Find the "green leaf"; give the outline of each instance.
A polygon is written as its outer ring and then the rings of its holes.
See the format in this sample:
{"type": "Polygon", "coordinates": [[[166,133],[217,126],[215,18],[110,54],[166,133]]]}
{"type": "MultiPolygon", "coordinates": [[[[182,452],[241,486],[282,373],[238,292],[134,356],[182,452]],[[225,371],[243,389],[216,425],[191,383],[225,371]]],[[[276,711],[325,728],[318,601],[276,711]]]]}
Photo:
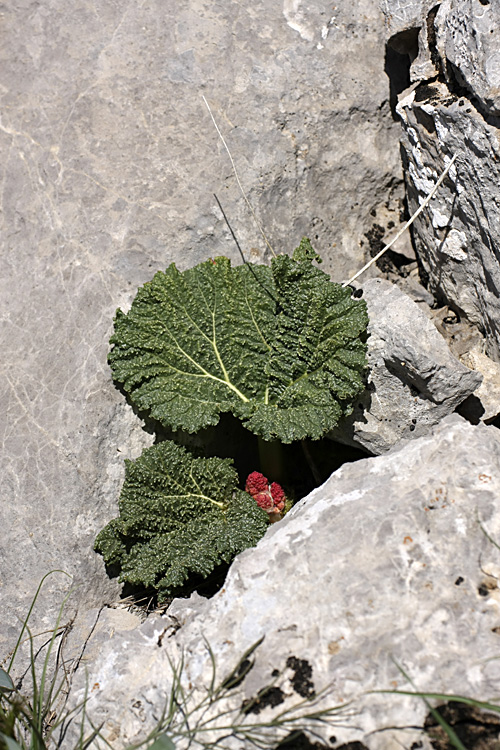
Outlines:
{"type": "Polygon", "coordinates": [[[176,745],[166,734],[162,734],[154,741],[152,745],[150,745],[149,750],[176,750],[176,745]]]}
{"type": "Polygon", "coordinates": [[[267,515],[246,492],[237,489],[238,477],[230,459],[208,458],[195,458],[184,448],[168,440],[148,448],[136,461],[126,461],[126,475],[119,502],[120,517],[111,521],[96,538],[95,549],[102,554],[107,564],[119,565],[121,572],[120,580],[156,588],[164,598],[179,589],[193,575],[207,576],[222,562],[230,562],[241,551],[256,544],[267,528],[267,515]]]}
{"type": "Polygon", "coordinates": [[[272,260],[271,266],[246,264],[232,269],[228,259],[220,257],[180,273],[173,263],[164,273],[160,272],[139,290],[129,313],[117,312],[109,360],[115,381],[121,383],[138,409],[149,410],[153,418],[170,428],[194,432],[217,423],[221,412],[231,412],[243,421],[244,426],[267,441],[276,440],[287,443],[308,437],[318,439],[336,425],[341,417],[352,410],[352,401],[363,389],[363,372],[366,366],[366,348],[364,337],[367,325],[366,305],[363,301],[351,299],[350,290],[332,282],[328,276],[312,264],[318,257],[308,241],[304,238],[292,257],[281,255],[272,260]]]}
{"type": "Polygon", "coordinates": [[[4,669],[0,667],[0,692],[5,691],[12,691],[15,687],[13,681],[9,675],[4,669]]]}

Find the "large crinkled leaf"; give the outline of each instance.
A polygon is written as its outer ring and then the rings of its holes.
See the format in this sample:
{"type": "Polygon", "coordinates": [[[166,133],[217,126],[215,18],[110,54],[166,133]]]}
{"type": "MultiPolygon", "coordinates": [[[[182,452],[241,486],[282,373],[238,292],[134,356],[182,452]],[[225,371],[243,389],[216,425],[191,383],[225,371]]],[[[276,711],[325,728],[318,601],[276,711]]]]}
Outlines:
{"type": "Polygon", "coordinates": [[[195,458],[184,448],[170,441],[165,441],[149,448],[135,461],[126,461],[126,475],[119,502],[120,516],[109,523],[99,534],[94,548],[102,554],[106,563],[121,568],[120,581],[156,588],[163,597],[178,590],[193,575],[208,576],[221,562],[229,562],[241,551],[256,544],[267,528],[267,515],[247,493],[237,489],[238,477],[230,459],[208,458],[195,458]]]}
{"type": "Polygon", "coordinates": [[[228,259],[220,257],[180,273],[173,263],[165,273],[160,272],[139,290],[128,314],[117,312],[109,360],[115,380],[123,384],[133,403],[169,428],[193,432],[218,422],[220,413],[228,411],[239,417],[247,428],[268,441],[277,439],[285,443],[308,437],[316,439],[337,424],[343,414],[349,413],[352,401],[363,388],[362,374],[366,364],[366,346],[363,339],[367,324],[366,303],[351,298],[350,291],[330,281],[330,277],[312,264],[316,256],[307,239],[303,241],[292,257],[281,255],[272,260],[271,266],[247,264],[232,268],[228,259]]]}

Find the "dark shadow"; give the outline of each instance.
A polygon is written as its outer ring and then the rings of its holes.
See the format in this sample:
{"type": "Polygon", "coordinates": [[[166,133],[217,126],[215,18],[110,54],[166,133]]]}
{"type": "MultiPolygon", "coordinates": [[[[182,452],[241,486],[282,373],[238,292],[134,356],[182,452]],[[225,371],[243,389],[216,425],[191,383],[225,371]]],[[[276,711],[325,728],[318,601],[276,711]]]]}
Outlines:
{"type": "Polygon", "coordinates": [[[297,731],[287,736],[284,740],[275,747],[275,750],[332,750],[335,746],[335,750],[369,750],[365,745],[358,741],[351,742],[340,745],[336,745],[336,738],[332,736],[330,739],[330,744],[325,744],[321,742],[312,742],[303,732],[297,731]]]}
{"type": "MultiPolygon", "coordinates": [[[[165,611],[175,597],[188,598],[195,591],[202,597],[211,598],[223,587],[230,565],[229,563],[221,563],[207,578],[200,575],[191,575],[185,585],[174,591],[166,598],[162,598],[160,604],[157,590],[152,587],[147,588],[125,582],[119,599],[132,599],[134,604],[148,613],[160,608],[165,611]]],[[[118,577],[121,569],[117,566],[106,566],[106,571],[110,578],[118,577]]]]}
{"type": "Polygon", "coordinates": [[[458,406],[456,407],[455,412],[457,413],[472,424],[476,425],[480,423],[481,419],[485,412],[485,410],[479,398],[473,394],[471,394],[458,406]]]}
{"type": "Polygon", "coordinates": [[[485,420],[485,423],[491,426],[493,426],[497,428],[500,428],[500,415],[495,416],[495,417],[485,420]]]}
{"type": "MultiPolygon", "coordinates": [[[[496,713],[487,713],[475,707],[458,702],[449,702],[436,709],[442,718],[453,730],[467,750],[496,750],[498,746],[498,738],[500,731],[500,716],[496,713]]],[[[452,744],[447,734],[430,712],[424,725],[434,750],[454,750],[457,744],[452,744]]]]}
{"type": "MultiPolygon", "coordinates": [[[[409,274],[408,268],[415,262],[404,255],[389,248],[375,263],[378,269],[383,273],[395,273],[404,278],[409,274]]],[[[370,257],[374,257],[382,250],[386,243],[385,240],[388,230],[393,230],[394,224],[390,222],[387,229],[375,222],[372,226],[364,235],[368,242],[370,257]]],[[[402,218],[404,222],[409,218],[404,215],[402,218]]]]}
{"type": "MultiPolygon", "coordinates": [[[[238,473],[240,489],[244,489],[246,480],[251,471],[261,471],[257,436],[245,429],[239,420],[230,413],[222,413],[218,424],[191,434],[181,430],[169,430],[130,404],[136,413],[145,423],[145,430],[155,436],[155,444],[168,440],[173,440],[197,456],[206,457],[231,458],[238,473]]],[[[295,503],[307,495],[345,463],[353,462],[366,457],[367,453],[359,448],[342,444],[325,437],[320,440],[306,440],[282,445],[283,468],[287,481],[283,487],[288,498],[295,503]]],[[[229,567],[226,563],[220,565],[207,577],[192,575],[187,582],[166,601],[162,600],[162,608],[176,596],[189,597],[194,591],[209,599],[223,587],[229,567]]],[[[150,612],[158,606],[157,590],[125,583],[120,598],[133,598],[135,602],[150,612]]],[[[119,566],[107,566],[107,574],[113,578],[120,574],[119,566]]],[[[278,478],[268,475],[269,482],[278,478]]],[[[127,395],[120,386],[116,384],[122,394],[127,395]]],[[[363,407],[360,402],[358,409],[363,407]]]]}
{"type": "MultiPolygon", "coordinates": [[[[229,413],[221,413],[218,425],[199,430],[195,435],[179,430],[173,431],[166,428],[143,413],[138,414],[147,424],[146,430],[155,435],[155,444],[169,439],[190,450],[195,456],[228,458],[232,459],[240,480],[240,488],[244,489],[246,479],[252,471],[261,471],[258,442],[257,436],[244,428],[240,420],[229,413]]],[[[359,448],[346,445],[326,437],[319,440],[305,440],[281,445],[287,485],[284,489],[297,502],[328,479],[330,475],[344,464],[366,458],[367,452],[359,448]],[[311,459],[315,470],[311,470],[311,459]]],[[[369,406],[370,398],[367,393],[368,402],[363,396],[359,397],[355,408],[357,419],[362,418],[362,412],[369,406]]],[[[268,476],[269,481],[278,481],[278,477],[268,476]]]]}
{"type": "Polygon", "coordinates": [[[412,62],[418,54],[418,40],[419,28],[412,28],[404,31],[395,35],[389,39],[386,46],[385,63],[385,72],[389,79],[389,100],[392,116],[395,121],[399,121],[396,109],[399,95],[410,86],[410,67],[412,62]]]}
{"type": "MultiPolygon", "coordinates": [[[[367,420],[365,414],[370,411],[372,400],[372,395],[375,391],[375,384],[372,382],[367,384],[365,389],[357,398],[353,405],[353,412],[348,416],[344,417],[337,427],[330,432],[330,436],[334,440],[338,439],[343,441],[344,447],[349,447],[349,451],[356,451],[360,458],[365,458],[374,455],[367,450],[362,448],[357,444],[354,436],[355,428],[355,423],[367,424],[367,420]]],[[[353,460],[359,460],[355,457],[353,460]]]]}

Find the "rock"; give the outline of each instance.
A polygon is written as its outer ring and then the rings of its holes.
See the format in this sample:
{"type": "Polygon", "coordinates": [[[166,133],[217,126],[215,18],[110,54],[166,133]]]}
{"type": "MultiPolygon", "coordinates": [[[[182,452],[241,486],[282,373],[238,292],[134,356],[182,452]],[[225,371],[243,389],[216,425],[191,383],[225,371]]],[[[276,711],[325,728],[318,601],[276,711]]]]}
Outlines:
{"type": "Polygon", "coordinates": [[[388,274],[388,280],[395,284],[425,311],[428,316],[431,309],[435,304],[435,300],[433,296],[420,282],[418,268],[416,268],[405,277],[397,276],[394,274],[388,274]]]}
{"type": "MultiPolygon", "coordinates": [[[[4,55],[0,144],[3,155],[3,245],[0,260],[0,301],[2,322],[2,422],[0,582],[3,606],[0,658],[11,650],[42,575],[55,568],[67,570],[78,588],[71,599],[76,609],[100,607],[118,596],[120,587],[107,576],[101,559],[92,549],[96,533],[115,515],[125,457],[134,457],[152,440],[112,384],[106,359],[115,308],[128,306],[138,287],[174,260],[181,269],[216,255],[227,254],[237,263],[242,261],[212,193],[216,192],[248,259],[262,261],[270,256],[240,194],[228,158],[201,98],[204,93],[236,162],[240,179],[276,251],[291,251],[307,233],[337,278],[344,278],[358,268],[364,253],[359,241],[374,221],[398,223],[403,187],[398,149],[399,125],[392,119],[384,70],[383,21],[377,6],[367,0],[356,0],[333,11],[322,2],[201,3],[83,3],[77,8],[68,0],[2,4],[4,55]]],[[[48,580],[33,614],[33,633],[51,628],[71,579],[55,574],[48,580]]]]}
{"type": "Polygon", "coordinates": [[[426,9],[429,4],[429,0],[405,0],[402,2],[399,0],[380,0],[380,6],[385,18],[388,38],[392,38],[399,34],[416,29],[425,13],[426,9]]]}
{"type": "Polygon", "coordinates": [[[443,69],[451,89],[458,85],[468,90],[469,94],[476,99],[484,113],[496,116],[500,115],[500,9],[498,4],[472,0],[442,0],[436,18],[436,47],[444,64],[443,69]]]}
{"type": "Polygon", "coordinates": [[[426,285],[441,304],[447,304],[480,328],[487,339],[487,355],[500,362],[500,274],[498,262],[500,235],[497,194],[500,176],[498,130],[499,99],[498,78],[498,5],[474,0],[446,0],[439,4],[408,1],[403,12],[399,0],[385,0],[382,5],[387,18],[395,12],[388,26],[388,45],[398,48],[401,60],[406,60],[409,87],[405,90],[394,70],[388,70],[401,98],[397,110],[402,120],[403,134],[401,139],[407,185],[409,213],[413,213],[428,195],[453,154],[458,156],[442,186],[414,225],[413,237],[426,285]],[[418,34],[418,51],[414,44],[418,34]]]}
{"type": "MultiPolygon", "coordinates": [[[[136,629],[109,639],[94,664],[87,664],[89,685],[95,686],[86,709],[93,722],[103,722],[103,736],[113,736],[116,748],[143,734],[158,718],[171,685],[172,664],[178,665],[183,654],[185,685],[195,689],[193,699],[202,697],[213,673],[207,643],[217,666],[216,682],[224,680],[249,648],[265,636],[250,659],[254,664],[237,688],[203,715],[208,723],[223,709],[241,710],[242,701],[254,698],[261,689],[272,684],[276,690],[267,694],[268,707],[259,714],[238,715],[241,721],[264,721],[308,696],[329,686],[321,705],[345,707],[319,733],[325,738],[335,736],[335,745],[359,741],[370,750],[392,750],[415,747],[431,750],[430,739],[420,730],[429,711],[422,699],[369,691],[416,690],[488,699],[500,690],[500,665],[497,658],[500,627],[500,508],[500,433],[493,427],[471,425],[453,414],[428,434],[382,456],[344,465],[323,485],[294,507],[282,522],[272,526],[256,548],[245,551],[234,561],[222,590],[211,599],[177,600],[166,615],[150,618],[136,629]],[[284,700],[273,710],[271,696],[284,700]],[[410,685],[401,670],[413,681],[410,685]]],[[[75,675],[73,701],[82,697],[86,677],[79,669],[75,675]]]]}
{"type": "Polygon", "coordinates": [[[462,364],[451,353],[445,341],[427,316],[409,296],[387,280],[371,279],[362,284],[363,296],[367,304],[369,316],[368,360],[369,364],[368,385],[366,392],[358,401],[352,415],[328,435],[336,440],[352,445],[357,445],[376,455],[383,453],[404,438],[419,437],[450,413],[479,387],[482,376],[462,364]]]}
{"type": "Polygon", "coordinates": [[[65,657],[74,670],[85,670],[88,664],[95,664],[99,659],[101,650],[110,639],[134,630],[145,620],[145,615],[138,607],[134,608],[125,602],[119,602],[113,606],[106,606],[88,609],[80,613],[72,624],[65,643],[65,657]]]}
{"type": "Polygon", "coordinates": [[[439,6],[432,0],[405,0],[404,4],[396,0],[380,0],[380,6],[385,16],[387,45],[386,58],[387,62],[386,69],[391,79],[391,87],[396,95],[409,86],[410,82],[425,80],[435,77],[440,72],[436,66],[436,56],[431,54],[429,47],[434,43],[433,22],[439,6]]]}
{"type": "Polygon", "coordinates": [[[487,123],[464,99],[451,97],[445,85],[437,82],[429,86],[422,86],[400,102],[399,109],[404,125],[402,142],[408,163],[408,191],[409,209],[412,213],[431,189],[452,153],[459,156],[438,194],[424,213],[427,217],[416,222],[414,234],[415,245],[424,269],[429,288],[437,298],[445,302],[480,327],[487,339],[489,356],[498,361],[500,355],[500,273],[495,249],[500,241],[500,221],[497,208],[497,188],[500,172],[496,166],[499,151],[495,128],[487,123]]]}
{"type": "Polygon", "coordinates": [[[494,421],[500,414],[500,364],[488,358],[480,348],[474,348],[462,356],[463,363],[468,367],[478,372],[482,375],[483,380],[480,386],[474,393],[474,398],[480,402],[481,410],[478,415],[479,419],[487,423],[494,421]]]}
{"type": "Polygon", "coordinates": [[[483,352],[486,347],[486,341],[479,331],[476,326],[472,325],[465,317],[460,318],[454,310],[446,306],[442,306],[428,311],[428,316],[446,341],[453,355],[471,369],[480,369],[475,367],[467,362],[467,355],[474,349],[479,349],[483,352]]]}
{"type": "MultiPolygon", "coordinates": [[[[110,388],[105,370],[105,341],[92,354],[84,350],[75,354],[76,360],[88,356],[96,369],[93,378],[86,383],[84,362],[71,378],[66,370],[59,371],[49,341],[61,352],[65,351],[64,335],[86,335],[77,324],[76,308],[63,328],[39,334],[47,343],[47,349],[39,349],[40,341],[26,342],[27,363],[24,370],[21,360],[9,373],[8,409],[9,419],[19,412],[16,428],[10,435],[3,458],[5,469],[2,479],[4,494],[0,509],[0,523],[3,533],[0,558],[4,621],[0,634],[0,650],[3,660],[14,646],[42,577],[53,571],[46,579],[29,623],[32,631],[45,633],[54,627],[61,604],[71,588],[75,589],[65,608],[65,622],[72,619],[78,610],[119,599],[121,586],[105,574],[102,562],[92,549],[96,533],[115,513],[116,501],[124,474],[123,456],[137,457],[153,438],[142,430],[141,423],[121,396],[110,388]],[[45,385],[34,383],[37,371],[45,385]],[[63,378],[69,378],[66,389],[62,385],[63,378]],[[74,393],[80,385],[81,393],[74,393]]],[[[78,322],[83,329],[91,316],[88,311],[83,311],[78,322]]],[[[16,662],[19,672],[25,671],[19,657],[16,662]]],[[[24,642],[25,656],[29,656],[29,644],[24,642]]]]}

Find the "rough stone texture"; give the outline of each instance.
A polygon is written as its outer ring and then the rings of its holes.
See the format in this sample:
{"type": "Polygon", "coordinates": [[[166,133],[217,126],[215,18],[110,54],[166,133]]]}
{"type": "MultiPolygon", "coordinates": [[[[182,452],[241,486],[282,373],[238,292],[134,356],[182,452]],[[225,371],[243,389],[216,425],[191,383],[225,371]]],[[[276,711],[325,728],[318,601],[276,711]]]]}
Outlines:
{"type": "MultiPolygon", "coordinates": [[[[410,687],[395,664],[404,668],[418,690],[460,694],[488,700],[500,691],[500,664],[497,658],[500,627],[500,551],[494,542],[500,541],[500,434],[495,427],[473,426],[453,414],[427,435],[383,456],[343,465],[325,484],[295,506],[284,520],[272,527],[256,548],[242,553],[231,568],[223,589],[211,599],[176,600],[166,617],[151,618],[138,628],[113,637],[101,650],[97,663],[87,660],[91,693],[88,709],[94,722],[104,721],[104,735],[113,736],[117,747],[155,722],[170,685],[171,665],[185,653],[185,681],[199,688],[210,679],[211,670],[205,642],[214,650],[220,680],[235,666],[245,650],[265,635],[255,655],[255,664],[233,699],[238,705],[272,680],[273,669],[283,673],[275,678],[288,698],[282,709],[297,700],[286,664],[290,657],[307,661],[316,691],[330,683],[329,706],[354,699],[336,725],[325,728],[325,737],[336,735],[335,745],[358,740],[371,750],[431,749],[430,741],[419,731],[428,709],[420,699],[369,694],[365,691],[410,687]]],[[[75,675],[74,700],[79,698],[86,678],[80,669],[75,675]]]]}
{"type": "Polygon", "coordinates": [[[125,632],[132,631],[139,627],[147,616],[136,607],[132,607],[125,601],[115,603],[112,607],[107,606],[85,610],[78,614],[73,623],[65,644],[64,653],[67,663],[75,671],[80,669],[84,670],[88,664],[96,663],[99,659],[101,651],[110,640],[125,632]]]}
{"type": "MultiPolygon", "coordinates": [[[[438,177],[453,155],[459,157],[438,193],[414,225],[413,236],[415,248],[422,264],[424,280],[433,294],[478,325],[488,340],[488,353],[494,360],[500,360],[500,264],[500,219],[498,210],[499,158],[499,12],[499,4],[470,0],[447,0],[439,4],[394,0],[384,0],[381,6],[386,16],[389,46],[395,47],[408,66],[408,82],[414,86],[404,94],[402,84],[398,88],[401,98],[398,110],[403,126],[403,146],[409,212],[415,211],[432,189],[438,177]],[[418,35],[418,51],[415,50],[415,35],[418,35]]],[[[397,82],[393,74],[393,89],[397,82]]]]}
{"type": "Polygon", "coordinates": [[[421,22],[422,17],[424,17],[429,4],[432,0],[380,0],[380,6],[385,17],[387,33],[387,37],[393,37],[403,32],[417,28],[421,22]]]}
{"type": "Polygon", "coordinates": [[[462,360],[464,364],[480,373],[483,377],[483,381],[479,387],[473,394],[480,402],[482,409],[479,414],[479,418],[486,423],[495,420],[500,413],[500,364],[493,361],[482,352],[480,348],[474,348],[462,356],[462,360]]]}
{"type": "MultiPolygon", "coordinates": [[[[464,317],[459,317],[457,313],[446,305],[442,307],[435,307],[426,311],[428,316],[441,334],[445,339],[451,351],[457,359],[466,363],[465,356],[475,348],[484,352],[486,345],[485,339],[479,331],[477,327],[472,324],[464,317]]],[[[472,369],[479,369],[470,364],[466,365],[472,369]]]]}
{"type": "Polygon", "coordinates": [[[358,401],[352,415],[329,434],[333,439],[362,447],[376,455],[383,453],[404,438],[419,437],[450,413],[479,387],[482,379],[480,374],[471,370],[452,355],[445,340],[427,316],[410,297],[390,282],[382,279],[370,279],[362,285],[363,297],[367,304],[369,316],[368,360],[369,364],[368,386],[366,392],[358,401]]]}
{"type": "Polygon", "coordinates": [[[498,116],[500,111],[500,10],[497,3],[493,3],[488,0],[443,0],[437,4],[434,0],[380,0],[380,6],[386,20],[386,34],[389,46],[403,55],[409,55],[411,81],[415,82],[441,75],[447,82],[452,92],[463,86],[485,113],[498,116]]]}
{"type": "MultiPolygon", "coordinates": [[[[23,1],[2,4],[2,121],[1,125],[3,244],[0,256],[2,453],[0,476],[0,588],[3,605],[0,657],[11,647],[41,576],[52,568],[65,568],[81,585],[73,599],[94,607],[118,593],[91,547],[96,533],[115,514],[125,455],[133,458],[150,439],[111,383],[105,357],[115,308],[128,305],[137,287],[174,260],[182,268],[220,253],[241,261],[212,194],[216,191],[248,257],[258,260],[268,256],[239,192],[226,154],[201,99],[205,93],[237,163],[242,182],[276,251],[291,250],[307,233],[339,279],[356,270],[364,253],[359,241],[374,221],[398,220],[402,187],[397,140],[400,126],[390,117],[388,80],[384,72],[383,21],[378,7],[367,0],[338,3],[334,16],[329,2],[257,0],[251,4],[124,0],[74,4],[67,0],[23,1]]],[[[52,626],[66,585],[63,576],[53,577],[35,611],[34,631],[52,626]]]]}
{"type": "MultiPolygon", "coordinates": [[[[407,70],[406,86],[398,86],[397,94],[412,83],[433,79],[443,74],[442,64],[436,52],[436,34],[434,24],[436,16],[443,4],[437,3],[433,0],[380,0],[380,4],[386,20],[387,48],[387,55],[394,51],[399,54],[399,65],[407,70]]],[[[388,72],[394,77],[396,70],[388,72]]],[[[400,73],[399,80],[403,82],[403,77],[400,73]]]]}
{"type": "Polygon", "coordinates": [[[496,116],[500,115],[500,8],[497,3],[478,0],[443,0],[436,17],[436,44],[442,60],[448,63],[443,69],[451,86],[458,84],[468,89],[470,95],[478,99],[481,106],[485,112],[496,116]]]}
{"type": "MultiPolygon", "coordinates": [[[[409,75],[406,83],[427,79],[437,75],[436,62],[429,50],[429,26],[432,30],[432,20],[436,13],[437,7],[434,0],[380,0],[380,6],[385,16],[388,48],[387,55],[392,49],[400,55],[398,62],[401,67],[407,67],[409,75]]],[[[398,93],[405,87],[399,86],[398,93]]],[[[404,77],[400,76],[401,82],[404,77]]]]}
{"type": "Polygon", "coordinates": [[[439,192],[416,225],[414,233],[415,245],[431,290],[439,298],[465,315],[482,329],[488,340],[488,354],[497,361],[500,357],[500,222],[497,199],[500,170],[497,164],[500,154],[497,127],[488,124],[466,99],[451,96],[445,84],[436,82],[419,88],[400,102],[399,109],[404,125],[402,143],[408,163],[408,201],[410,211],[414,211],[429,192],[452,154],[459,154],[439,192]]]}

